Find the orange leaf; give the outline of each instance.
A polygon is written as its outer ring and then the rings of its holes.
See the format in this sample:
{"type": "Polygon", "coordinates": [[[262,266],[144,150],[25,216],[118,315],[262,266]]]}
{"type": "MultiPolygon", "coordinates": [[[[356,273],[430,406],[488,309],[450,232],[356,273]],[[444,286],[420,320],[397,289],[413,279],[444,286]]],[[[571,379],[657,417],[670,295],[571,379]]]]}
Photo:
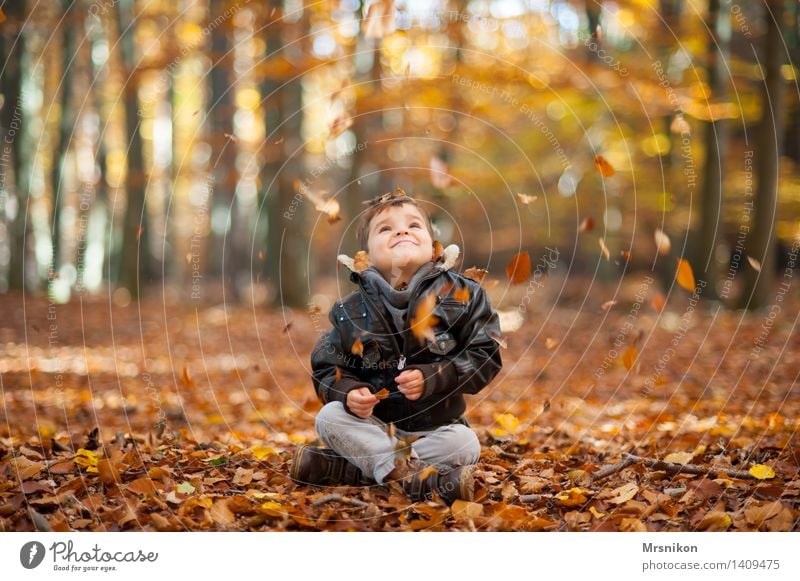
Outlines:
{"type": "Polygon", "coordinates": [[[680,258],[682,259],[678,259],[678,265],[676,273],[676,280],[679,285],[685,289],[691,292],[695,291],[696,284],[691,265],[686,259],[680,258]]]}
{"type": "Polygon", "coordinates": [[[387,399],[385,398],[389,397],[390,393],[387,388],[382,388],[382,389],[374,394],[377,399],[382,400],[387,399]]]}
{"type": "Polygon", "coordinates": [[[636,360],[638,356],[638,352],[636,348],[632,347],[628,347],[623,354],[622,361],[627,370],[630,371],[634,365],[636,360]]]}
{"type": "Polygon", "coordinates": [[[195,383],[192,378],[186,365],[184,365],[182,372],[181,379],[185,386],[191,388],[195,387],[195,383]]]}
{"type": "Polygon", "coordinates": [[[467,269],[463,272],[463,275],[481,284],[482,284],[489,271],[488,270],[476,267],[472,267],[467,269]]]}
{"type": "Polygon", "coordinates": [[[432,261],[437,262],[441,260],[444,254],[444,248],[441,242],[437,240],[434,240],[433,244],[433,248],[432,261]]]}
{"type": "Polygon", "coordinates": [[[430,293],[420,300],[415,313],[411,321],[411,328],[412,332],[419,342],[424,344],[424,340],[427,339],[432,342],[435,342],[435,335],[432,328],[438,322],[438,318],[432,314],[436,305],[436,298],[434,294],[430,293]]]}
{"type": "Polygon", "coordinates": [[[584,219],[581,223],[579,227],[579,232],[591,232],[594,228],[594,219],[590,216],[584,219]]]}
{"type": "Polygon", "coordinates": [[[514,284],[519,284],[528,280],[531,275],[531,264],[530,257],[527,251],[522,251],[514,256],[510,262],[506,266],[506,273],[509,280],[514,284]]]}
{"type": "Polygon", "coordinates": [[[459,289],[454,292],[453,297],[456,301],[467,304],[470,296],[468,287],[464,287],[459,289]]]}
{"type": "Polygon", "coordinates": [[[157,491],[155,483],[152,479],[145,477],[139,478],[126,485],[128,490],[137,494],[146,495],[155,495],[157,491]]]}
{"type": "Polygon", "coordinates": [[[604,177],[610,177],[615,174],[615,170],[611,164],[601,155],[597,155],[594,159],[595,165],[600,173],[604,177]]]}
{"type": "Polygon", "coordinates": [[[658,312],[662,312],[666,304],[666,300],[664,296],[661,292],[657,292],[654,296],[651,301],[651,307],[658,312]]]}
{"type": "Polygon", "coordinates": [[[359,357],[363,355],[363,345],[360,339],[356,338],[351,348],[351,352],[355,355],[359,357]]]}

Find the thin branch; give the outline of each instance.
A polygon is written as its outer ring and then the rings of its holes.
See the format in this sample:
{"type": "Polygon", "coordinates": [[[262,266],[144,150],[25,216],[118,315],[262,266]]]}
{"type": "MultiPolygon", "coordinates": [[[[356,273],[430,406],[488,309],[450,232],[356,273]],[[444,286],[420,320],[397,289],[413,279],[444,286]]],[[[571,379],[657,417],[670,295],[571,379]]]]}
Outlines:
{"type": "Polygon", "coordinates": [[[687,464],[679,464],[661,461],[653,458],[642,457],[627,453],[623,453],[623,459],[632,459],[632,463],[641,463],[656,470],[662,470],[668,473],[673,474],[684,473],[698,475],[707,475],[721,473],[739,479],[752,480],[756,478],[748,472],[725,467],[713,467],[707,468],[695,465],[687,464]]]}
{"type": "Polygon", "coordinates": [[[311,504],[312,507],[318,507],[329,502],[338,502],[357,507],[364,507],[368,506],[368,503],[355,499],[343,496],[339,494],[329,494],[318,499],[311,504]]]}
{"type": "Polygon", "coordinates": [[[595,481],[605,478],[620,471],[633,464],[637,463],[637,461],[630,457],[625,457],[621,462],[609,465],[592,474],[592,480],[595,481]]]}

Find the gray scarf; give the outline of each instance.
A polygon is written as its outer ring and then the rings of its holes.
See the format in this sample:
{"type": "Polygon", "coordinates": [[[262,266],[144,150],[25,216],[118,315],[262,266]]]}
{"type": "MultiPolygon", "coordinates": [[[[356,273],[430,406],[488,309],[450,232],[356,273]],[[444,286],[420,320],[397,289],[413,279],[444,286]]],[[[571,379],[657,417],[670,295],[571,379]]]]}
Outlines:
{"type": "Polygon", "coordinates": [[[373,299],[380,304],[384,305],[391,316],[396,332],[401,333],[405,328],[406,316],[410,299],[421,279],[437,268],[434,262],[430,261],[420,267],[403,290],[394,289],[378,270],[374,266],[370,266],[361,273],[366,288],[373,299]]]}

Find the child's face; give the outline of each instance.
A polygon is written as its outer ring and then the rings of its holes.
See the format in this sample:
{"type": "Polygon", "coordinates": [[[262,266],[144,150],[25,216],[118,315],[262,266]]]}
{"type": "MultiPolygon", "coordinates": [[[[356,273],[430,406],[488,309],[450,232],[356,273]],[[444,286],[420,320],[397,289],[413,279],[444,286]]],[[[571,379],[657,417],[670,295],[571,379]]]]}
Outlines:
{"type": "Polygon", "coordinates": [[[419,210],[411,204],[405,204],[401,206],[390,206],[372,218],[369,226],[368,241],[368,254],[371,262],[387,280],[391,280],[393,273],[401,272],[413,274],[420,267],[432,259],[433,249],[433,241],[426,226],[426,222],[419,210]]]}

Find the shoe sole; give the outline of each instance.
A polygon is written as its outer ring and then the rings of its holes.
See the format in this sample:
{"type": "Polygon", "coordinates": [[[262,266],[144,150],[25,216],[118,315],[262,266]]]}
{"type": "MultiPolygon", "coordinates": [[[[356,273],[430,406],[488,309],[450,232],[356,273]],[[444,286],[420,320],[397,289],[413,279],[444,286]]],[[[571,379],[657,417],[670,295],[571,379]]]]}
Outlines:
{"type": "Polygon", "coordinates": [[[305,444],[301,444],[297,449],[293,458],[292,465],[290,472],[290,479],[294,482],[298,484],[307,484],[300,479],[299,471],[302,462],[302,458],[305,452],[308,447],[309,446],[305,444]]]}

